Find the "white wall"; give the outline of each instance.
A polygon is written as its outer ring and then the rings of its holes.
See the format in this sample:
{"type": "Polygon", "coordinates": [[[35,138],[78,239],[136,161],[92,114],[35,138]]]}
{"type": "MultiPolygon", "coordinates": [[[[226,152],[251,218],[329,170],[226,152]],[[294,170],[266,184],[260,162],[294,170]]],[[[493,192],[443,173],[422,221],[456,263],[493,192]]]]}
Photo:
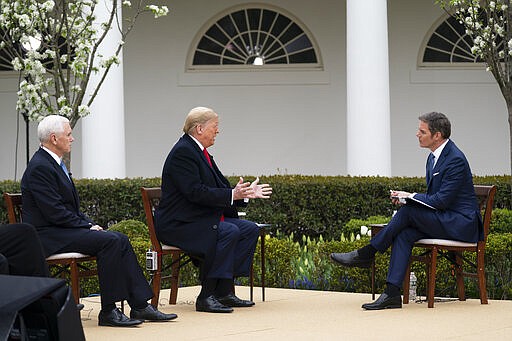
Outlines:
{"type": "MultiPolygon", "coordinates": [[[[346,174],[346,141],[345,2],[334,0],[279,0],[268,2],[289,11],[306,25],[318,43],[324,64],[324,71],[255,73],[245,72],[189,74],[185,72],[186,57],[195,34],[210,18],[232,6],[250,1],[215,0],[190,0],[186,1],[164,1],[170,8],[169,16],[155,20],[149,16],[144,16],[127,40],[124,53],[127,177],[146,177],[159,176],[166,155],[180,135],[185,116],[190,108],[200,105],[213,107],[220,115],[220,133],[211,152],[225,174],[257,175],[262,174],[312,174],[333,175],[346,174]],[[205,85],[212,81],[221,85],[205,85]]],[[[504,103],[494,82],[486,72],[426,70],[417,70],[417,55],[425,34],[442,13],[435,5],[427,1],[392,0],[388,2],[389,22],[392,155],[392,175],[423,176],[427,151],[419,149],[415,136],[418,114],[434,110],[446,113],[453,123],[452,137],[469,159],[473,172],[478,175],[510,173],[507,112],[504,103]]],[[[0,153],[3,165],[0,169],[0,179],[13,179],[16,122],[14,110],[16,79],[5,80],[0,74],[0,153]],[[10,83],[12,90],[4,91],[10,83]]],[[[75,177],[80,177],[81,161],[80,143],[74,143],[72,158],[72,171],[75,177]]],[[[24,168],[24,128],[22,126],[20,152],[20,175],[24,168]]],[[[74,131],[75,139],[80,139],[80,125],[74,131]]],[[[360,139],[372,139],[362,131],[360,139]]],[[[30,145],[35,150],[37,141],[30,145]]]]}
{"type": "Polygon", "coordinates": [[[126,90],[127,164],[128,176],[159,176],[163,162],[172,145],[180,135],[185,116],[191,108],[199,105],[211,107],[220,114],[220,133],[211,151],[225,174],[271,174],[282,173],[323,174],[343,174],[345,170],[345,102],[344,3],[337,1],[325,1],[325,9],[321,9],[317,2],[301,1],[272,1],[272,5],[282,7],[300,19],[309,28],[319,44],[324,61],[325,72],[305,71],[294,74],[301,80],[290,82],[281,72],[265,73],[269,83],[254,79],[260,76],[251,72],[237,72],[228,74],[218,87],[203,85],[213,77],[224,78],[218,73],[185,74],[184,69],[190,44],[197,32],[211,17],[239,2],[233,1],[195,1],[170,1],[170,16],[156,23],[146,17],[144,28],[139,27],[127,43],[130,48],[125,50],[126,90]],[[145,63],[147,50],[152,52],[151,63],[145,63]],[[281,81],[291,83],[287,85],[266,85],[281,81]]]}

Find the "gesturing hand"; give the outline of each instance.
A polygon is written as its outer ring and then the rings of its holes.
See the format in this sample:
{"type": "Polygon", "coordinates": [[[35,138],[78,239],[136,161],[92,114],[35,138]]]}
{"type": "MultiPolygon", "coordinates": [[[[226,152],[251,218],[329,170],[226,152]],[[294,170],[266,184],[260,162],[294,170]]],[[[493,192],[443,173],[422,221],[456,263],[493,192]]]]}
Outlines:
{"type": "Polygon", "coordinates": [[[259,177],[258,177],[251,183],[250,187],[253,188],[254,194],[255,195],[248,197],[251,198],[265,198],[263,199],[269,198],[272,193],[272,189],[269,184],[263,184],[259,185],[259,177]]]}
{"type": "Polygon", "coordinates": [[[240,177],[239,181],[234,188],[233,193],[233,199],[236,200],[247,198],[252,198],[254,194],[254,189],[250,187],[250,183],[248,182],[243,183],[243,179],[244,178],[240,177]]]}

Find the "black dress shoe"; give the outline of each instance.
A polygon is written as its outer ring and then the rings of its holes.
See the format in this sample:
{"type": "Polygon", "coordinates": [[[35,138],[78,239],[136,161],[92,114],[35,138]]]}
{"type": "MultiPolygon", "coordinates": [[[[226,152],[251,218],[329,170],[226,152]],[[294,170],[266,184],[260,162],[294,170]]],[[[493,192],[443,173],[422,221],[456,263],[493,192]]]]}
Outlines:
{"type": "Polygon", "coordinates": [[[377,300],[371,303],[367,303],[362,305],[362,308],[368,310],[376,310],[387,309],[402,308],[402,302],[401,297],[400,295],[394,296],[390,296],[386,293],[382,293],[377,300]]]}
{"type": "Polygon", "coordinates": [[[76,305],[77,311],[79,311],[83,310],[84,306],[84,304],[79,303],[76,305]]]}
{"type": "Polygon", "coordinates": [[[111,311],[106,312],[101,310],[98,317],[98,325],[102,326],[125,327],[130,327],[138,325],[142,323],[142,320],[134,319],[129,318],[124,314],[117,308],[116,308],[111,311]]]}
{"type": "Polygon", "coordinates": [[[196,304],[196,311],[208,312],[217,313],[230,313],[234,310],[232,308],[225,305],[221,303],[212,295],[209,296],[203,299],[197,299],[196,304]]]}
{"type": "Polygon", "coordinates": [[[229,294],[223,297],[217,297],[217,300],[224,305],[230,307],[250,307],[255,305],[256,304],[252,301],[248,300],[243,300],[239,298],[232,293],[229,294]]]}
{"type": "Polygon", "coordinates": [[[159,311],[150,304],[149,304],[143,309],[131,309],[130,314],[130,318],[139,320],[152,321],[169,321],[177,318],[177,315],[173,313],[169,314],[166,314],[159,311]]]}
{"type": "Polygon", "coordinates": [[[370,267],[374,258],[361,258],[356,250],[346,253],[331,253],[330,258],[334,261],[342,265],[349,267],[355,267],[366,268],[370,267]]]}

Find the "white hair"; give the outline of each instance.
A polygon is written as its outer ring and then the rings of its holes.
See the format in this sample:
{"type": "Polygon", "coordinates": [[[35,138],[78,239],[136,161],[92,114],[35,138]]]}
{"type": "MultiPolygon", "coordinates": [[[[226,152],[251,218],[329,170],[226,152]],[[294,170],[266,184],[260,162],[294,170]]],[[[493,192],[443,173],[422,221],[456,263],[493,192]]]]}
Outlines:
{"type": "Polygon", "coordinates": [[[70,122],[66,117],[58,115],[48,115],[39,123],[37,133],[38,131],[38,136],[40,143],[45,143],[49,141],[51,134],[62,134],[64,131],[64,124],[70,122]]]}

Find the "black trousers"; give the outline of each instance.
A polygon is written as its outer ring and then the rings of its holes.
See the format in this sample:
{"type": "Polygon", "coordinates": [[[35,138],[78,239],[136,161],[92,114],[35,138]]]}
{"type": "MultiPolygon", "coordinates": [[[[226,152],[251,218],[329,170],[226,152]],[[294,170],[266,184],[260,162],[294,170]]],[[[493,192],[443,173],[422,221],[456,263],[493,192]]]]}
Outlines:
{"type": "Polygon", "coordinates": [[[96,231],[88,230],[88,231],[65,247],[57,252],[79,252],[97,257],[97,263],[100,291],[101,298],[103,306],[123,300],[127,300],[130,306],[139,306],[143,303],[152,298],[153,293],[139,265],[135,254],[127,236],[121,233],[114,231],[96,231]]]}
{"type": "Polygon", "coordinates": [[[0,226],[0,273],[5,274],[25,276],[30,276],[49,277],[49,272],[41,243],[33,226],[28,224],[11,224],[0,226]]]}

